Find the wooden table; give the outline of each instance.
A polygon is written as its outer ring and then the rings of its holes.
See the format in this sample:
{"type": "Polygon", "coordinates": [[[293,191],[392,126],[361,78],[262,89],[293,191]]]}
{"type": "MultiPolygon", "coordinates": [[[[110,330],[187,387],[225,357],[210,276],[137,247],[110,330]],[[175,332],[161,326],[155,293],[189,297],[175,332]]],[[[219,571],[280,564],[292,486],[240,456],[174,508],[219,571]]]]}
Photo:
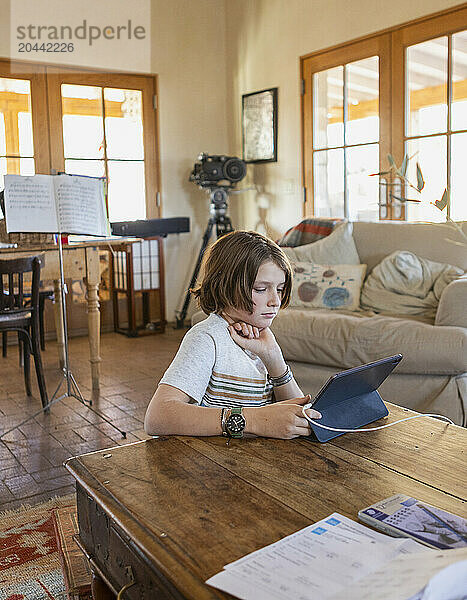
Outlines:
{"type": "MultiPolygon", "coordinates": [[[[329,515],[333,510],[356,520],[358,510],[395,493],[404,493],[465,517],[467,512],[466,429],[428,418],[409,421],[374,433],[348,434],[324,445],[301,439],[288,441],[259,438],[232,440],[228,446],[224,438],[164,437],[97,452],[70,459],[65,466],[77,480],[79,543],[90,558],[94,576],[93,587],[95,599],[110,598],[124,586],[136,582],[123,593],[126,599],[223,599],[232,597],[206,585],[204,581],[221,570],[224,565],[329,515]]],[[[390,415],[385,420],[392,421],[415,413],[389,404],[390,415]]]]}
{"type": "MultiPolygon", "coordinates": [[[[99,394],[100,340],[100,316],[98,291],[100,280],[99,255],[99,247],[103,242],[88,242],[79,244],[63,246],[64,262],[64,270],[65,278],[78,279],[84,279],[87,287],[87,303],[91,374],[93,395],[99,394]]],[[[58,246],[29,247],[24,249],[0,249],[1,255],[7,258],[15,258],[27,255],[44,253],[45,263],[41,271],[41,280],[49,279],[54,280],[54,286],[55,300],[54,309],[60,365],[64,366],[64,329],[63,325],[59,257],[58,246]]]]}

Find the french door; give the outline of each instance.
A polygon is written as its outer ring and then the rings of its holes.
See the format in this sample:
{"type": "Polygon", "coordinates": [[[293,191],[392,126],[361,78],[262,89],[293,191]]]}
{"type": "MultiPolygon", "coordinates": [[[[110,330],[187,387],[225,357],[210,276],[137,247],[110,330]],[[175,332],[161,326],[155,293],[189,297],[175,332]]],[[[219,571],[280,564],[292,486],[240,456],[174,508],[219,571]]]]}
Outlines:
{"type": "Polygon", "coordinates": [[[302,58],[303,95],[302,100],[303,165],[306,214],[327,217],[344,217],[354,220],[396,219],[440,221],[449,217],[458,220],[467,220],[467,203],[462,184],[462,178],[467,150],[467,8],[461,8],[358,41],[302,58]],[[388,154],[400,168],[406,155],[410,157],[405,180],[394,174],[370,176],[389,170],[388,154]],[[421,194],[414,194],[408,182],[416,184],[417,162],[424,176],[425,184],[421,194]],[[438,210],[434,204],[447,187],[451,199],[444,213],[438,210]],[[396,198],[413,198],[421,201],[416,203],[401,201],[396,198]]]}
{"type": "Polygon", "coordinates": [[[73,174],[105,177],[108,183],[107,198],[110,221],[116,221],[155,218],[160,217],[159,166],[157,151],[156,78],[151,76],[98,72],[19,63],[8,60],[0,60],[0,189],[3,188],[3,175],[8,173],[27,175],[63,172],[73,174]]]}

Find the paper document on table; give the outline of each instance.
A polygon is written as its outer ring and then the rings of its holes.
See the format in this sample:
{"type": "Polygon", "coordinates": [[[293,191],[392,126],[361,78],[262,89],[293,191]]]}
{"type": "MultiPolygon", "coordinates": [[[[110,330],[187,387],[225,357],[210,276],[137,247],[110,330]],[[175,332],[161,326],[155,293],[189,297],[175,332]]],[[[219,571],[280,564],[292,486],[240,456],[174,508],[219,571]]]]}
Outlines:
{"type": "Polygon", "coordinates": [[[291,535],[225,566],[223,571],[210,578],[206,583],[244,600],[266,600],[270,598],[280,600],[288,600],[293,597],[299,600],[325,600],[340,592],[358,580],[400,555],[416,552],[430,553],[432,551],[409,539],[392,538],[374,531],[337,513],[334,513],[328,517],[291,535]]]}
{"type": "MultiPolygon", "coordinates": [[[[442,551],[436,550],[421,554],[414,554],[410,556],[399,556],[346,589],[345,600],[386,600],[415,600],[422,597],[420,593],[433,576],[450,565],[463,561],[467,561],[467,549],[459,549],[442,551]]],[[[445,599],[453,597],[458,598],[467,597],[467,578],[464,574],[462,581],[457,581],[459,595],[444,595],[445,599]],[[462,596],[463,591],[466,595],[462,596]]],[[[438,583],[439,587],[446,592],[447,587],[456,585],[454,572],[446,573],[446,581],[438,583]]],[[[467,562],[460,566],[467,574],[467,562]]],[[[338,594],[331,600],[341,600],[342,596],[338,594]]],[[[436,596],[432,594],[429,599],[435,600],[436,596]]]]}

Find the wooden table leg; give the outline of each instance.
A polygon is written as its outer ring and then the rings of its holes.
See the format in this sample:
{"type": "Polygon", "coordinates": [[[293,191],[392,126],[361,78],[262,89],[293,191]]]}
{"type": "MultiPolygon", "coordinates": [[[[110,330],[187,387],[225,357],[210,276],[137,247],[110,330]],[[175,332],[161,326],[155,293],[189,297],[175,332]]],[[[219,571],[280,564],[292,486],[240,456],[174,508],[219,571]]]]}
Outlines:
{"type": "Polygon", "coordinates": [[[54,303],[54,310],[55,326],[57,338],[58,352],[60,368],[63,369],[65,364],[65,353],[64,330],[64,326],[62,308],[61,281],[57,278],[54,282],[54,294],[55,298],[54,303]]]}
{"type": "Polygon", "coordinates": [[[92,580],[91,585],[93,600],[115,600],[116,597],[100,576],[94,571],[92,571],[92,580]]]}
{"type": "Polygon", "coordinates": [[[92,387],[93,396],[99,394],[100,384],[99,378],[100,374],[100,364],[101,360],[100,353],[100,315],[98,290],[100,281],[99,258],[98,248],[94,247],[86,249],[86,260],[87,272],[86,283],[87,287],[88,319],[88,335],[89,339],[92,387]]]}

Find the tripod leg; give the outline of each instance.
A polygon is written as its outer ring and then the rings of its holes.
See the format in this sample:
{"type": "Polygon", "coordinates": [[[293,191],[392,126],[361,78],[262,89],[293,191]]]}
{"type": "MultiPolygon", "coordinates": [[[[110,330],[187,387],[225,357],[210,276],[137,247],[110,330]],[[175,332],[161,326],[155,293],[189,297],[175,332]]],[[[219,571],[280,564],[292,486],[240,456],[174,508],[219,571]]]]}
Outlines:
{"type": "Polygon", "coordinates": [[[197,261],[190,283],[189,288],[186,294],[183,306],[179,316],[176,319],[176,328],[179,329],[184,327],[184,323],[189,305],[191,297],[190,289],[195,285],[201,265],[203,257],[211,236],[214,223],[214,219],[210,218],[204,234],[201,249],[200,249],[197,261]]]}

